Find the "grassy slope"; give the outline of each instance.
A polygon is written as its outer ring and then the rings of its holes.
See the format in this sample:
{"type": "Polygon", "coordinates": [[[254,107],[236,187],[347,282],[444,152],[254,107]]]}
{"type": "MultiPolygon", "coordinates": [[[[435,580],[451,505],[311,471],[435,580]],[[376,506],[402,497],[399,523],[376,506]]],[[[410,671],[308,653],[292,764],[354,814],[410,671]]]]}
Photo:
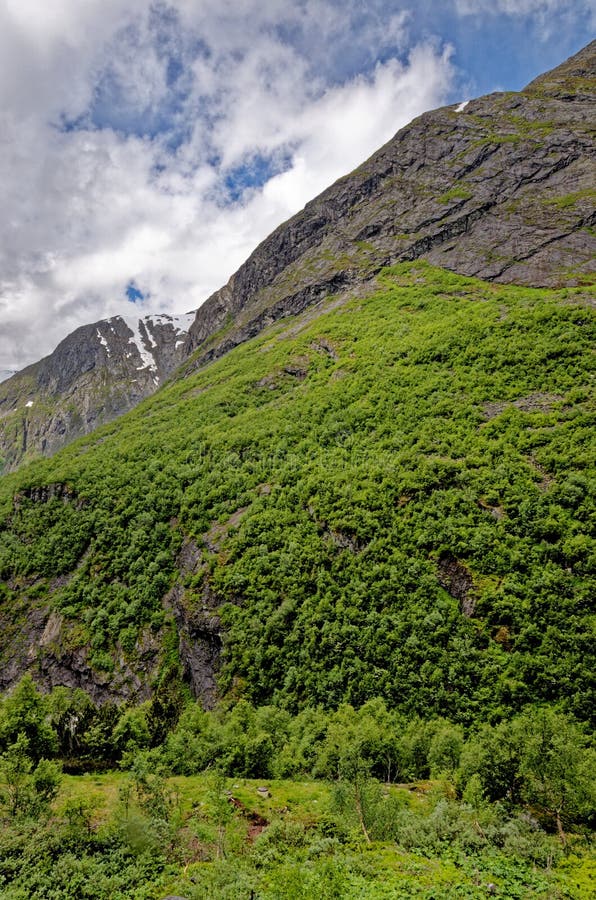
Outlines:
{"type": "MultiPolygon", "coordinates": [[[[267,781],[271,796],[265,800],[256,793],[261,783],[241,778],[218,782],[211,774],[168,780],[177,837],[174,849],[165,852],[170,864],[157,876],[148,864],[148,857],[160,855],[163,847],[155,848],[149,821],[132,797],[127,807],[121,800],[128,776],[115,774],[65,778],[48,830],[55,828],[63,841],[52,862],[43,851],[30,863],[40,869],[39,886],[46,884],[40,872],[44,871],[57,896],[93,896],[93,884],[85,884],[85,870],[100,878],[101,897],[112,883],[113,897],[161,898],[169,893],[195,899],[209,897],[215,900],[249,896],[285,900],[320,900],[324,898],[422,898],[442,900],[459,897],[486,898],[492,882],[497,896],[512,898],[572,898],[583,900],[591,896],[592,862],[588,856],[572,853],[551,869],[538,867],[495,850],[459,851],[446,843],[442,852],[407,850],[390,840],[366,845],[355,821],[337,819],[331,786],[322,782],[267,781]],[[78,822],[78,866],[69,855],[67,821],[76,822],[75,810],[83,810],[92,836],[117,825],[131,856],[109,855],[110,841],[101,843],[109,864],[103,872],[99,855],[84,854],[84,827],[78,822]],[[268,828],[252,830],[245,813],[231,810],[223,793],[226,788],[249,812],[256,812],[268,822],[268,828]],[[76,893],[77,876],[81,877],[80,895],[76,893]]],[[[411,811],[419,822],[432,815],[442,791],[441,783],[425,783],[412,790],[396,785],[390,792],[395,807],[411,811]]],[[[31,872],[21,872],[16,884],[31,884],[31,872]]],[[[16,885],[5,894],[0,884],[0,897],[20,897],[16,885]]]]}
{"type": "Polygon", "coordinates": [[[272,697],[284,704],[358,702],[380,693],[406,711],[437,712],[471,722],[535,700],[561,700],[581,718],[589,715],[589,582],[594,544],[588,533],[593,511],[590,438],[591,328],[590,288],[551,291],[495,286],[418,264],[397,267],[382,277],[378,292],[367,299],[353,299],[315,319],[288,320],[194,376],[166,388],[125,417],[55,456],[0,480],[0,572],[4,607],[19,628],[19,605],[54,603],[72,624],[71,642],[91,642],[95,666],[108,668],[117,642],[133,662],[138,629],[163,625],[161,598],[176,577],[175,556],[182,542],[192,537],[202,550],[199,574],[185,577],[186,604],[200,607],[206,581],[220,606],[228,637],[221,687],[261,702],[272,697]],[[13,511],[13,495],[35,485],[67,483],[79,500],[21,501],[13,511]],[[469,616],[440,582],[440,560],[463,578],[469,616]],[[58,574],[73,575],[66,586],[51,581],[58,574]]]}

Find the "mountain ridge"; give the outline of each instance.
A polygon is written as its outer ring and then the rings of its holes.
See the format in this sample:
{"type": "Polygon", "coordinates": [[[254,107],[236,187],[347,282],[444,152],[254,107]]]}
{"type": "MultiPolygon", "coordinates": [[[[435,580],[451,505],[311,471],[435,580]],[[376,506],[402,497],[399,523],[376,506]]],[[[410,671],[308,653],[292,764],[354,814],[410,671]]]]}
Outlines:
{"type": "Polygon", "coordinates": [[[388,265],[421,257],[459,273],[491,280],[540,286],[572,284],[593,266],[596,243],[583,233],[577,242],[572,236],[594,224],[594,141],[587,110],[574,108],[577,100],[595,102],[596,40],[561,65],[535,80],[520,93],[496,94],[422,114],[349,175],[344,176],[266,239],[223,287],[201,305],[189,334],[189,353],[212,341],[206,354],[197,353],[198,365],[254,335],[262,326],[286,314],[294,314],[329,293],[338,292],[388,265]],[[545,87],[552,82],[568,84],[563,100],[545,87]],[[382,197],[384,210],[372,205],[372,219],[364,201],[382,197]],[[563,249],[573,254],[573,272],[565,271],[563,249]],[[335,238],[339,221],[343,225],[339,238],[324,246],[329,229],[335,238]],[[545,102],[551,98],[551,120],[545,119],[545,102]],[[494,213],[508,202],[503,222],[494,213]],[[213,336],[221,327],[225,336],[213,345],[213,336]],[[288,270],[291,290],[287,290],[282,277],[288,270]],[[578,83],[589,86],[586,95],[577,89],[578,83]],[[484,197],[478,189],[493,181],[484,197]],[[490,221],[483,234],[479,228],[487,217],[490,221]],[[536,192],[538,184],[538,203],[526,188],[536,192]],[[495,242],[503,251],[495,258],[495,242]],[[444,171],[453,163],[457,171],[444,171]],[[571,181],[576,193],[567,191],[571,181]]]}
{"type": "MultiPolygon", "coordinates": [[[[281,317],[297,314],[332,294],[371,289],[375,275],[385,266],[420,258],[462,274],[499,282],[550,286],[575,285],[591,275],[596,248],[593,231],[596,169],[593,129],[596,69],[596,41],[561,65],[536,79],[520,92],[495,94],[428,112],[414,120],[352,173],[341,178],[262,242],[224,287],[212,294],[197,312],[175,361],[164,375],[182,377],[253,337],[281,317]]],[[[5,415],[14,403],[14,378],[0,385],[0,452],[4,457],[4,472],[15,468],[25,456],[52,452],[95,424],[111,419],[132,407],[158,385],[148,377],[142,391],[130,390],[128,371],[111,386],[114,394],[99,410],[76,410],[70,418],[60,408],[35,425],[33,444],[26,419],[5,415]]]]}

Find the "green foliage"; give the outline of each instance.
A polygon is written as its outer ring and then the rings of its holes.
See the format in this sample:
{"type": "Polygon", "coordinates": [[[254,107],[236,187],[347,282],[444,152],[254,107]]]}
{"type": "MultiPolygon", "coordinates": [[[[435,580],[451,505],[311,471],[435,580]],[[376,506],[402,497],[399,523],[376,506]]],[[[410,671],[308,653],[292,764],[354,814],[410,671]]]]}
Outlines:
{"type": "Polygon", "coordinates": [[[464,184],[455,186],[445,193],[438,197],[439,202],[447,204],[452,200],[466,200],[473,196],[472,190],[464,184]]]}
{"type": "Polygon", "coordinates": [[[22,732],[15,743],[10,746],[0,758],[0,800],[5,809],[11,817],[27,816],[38,816],[48,812],[51,803],[57,795],[61,777],[60,767],[56,762],[40,759],[35,766],[30,754],[30,744],[22,732]]]}
{"type": "MultiPolygon", "coordinates": [[[[65,618],[57,643],[88,646],[92,665],[117,676],[123,661],[140,671],[147,641],[163,642],[166,668],[177,663],[168,642],[174,630],[161,602],[174,582],[189,620],[206,606],[221,618],[224,639],[221,694],[285,708],[359,706],[376,696],[409,719],[441,715],[462,725],[497,720],[536,702],[559,702],[581,720],[591,716],[589,609],[595,556],[590,397],[592,317],[581,288],[557,292],[486,284],[416,263],[385,272],[371,297],[352,299],[313,320],[285,321],[197,373],[169,385],[124,418],[48,459],[0,479],[0,571],[4,580],[0,610],[18,635],[18,611],[32,603],[56,607],[65,618]],[[177,560],[181,546],[196,547],[196,565],[188,572],[177,560]],[[39,485],[66,486],[49,498],[32,489],[39,485]]],[[[151,743],[159,743],[175,720],[179,702],[168,695],[148,716],[151,743]]]]}
{"type": "Polygon", "coordinates": [[[182,687],[179,666],[175,663],[164,672],[154,692],[147,711],[146,722],[145,726],[151,746],[157,746],[162,744],[177,722],[185,699],[185,693],[182,687]]]}
{"type": "Polygon", "coordinates": [[[592,749],[588,749],[586,737],[575,724],[551,709],[540,709],[533,715],[526,715],[527,736],[522,765],[524,799],[555,820],[560,837],[565,842],[564,825],[588,820],[596,808],[596,784],[593,777],[596,767],[596,756],[592,749]]]}
{"type": "Polygon", "coordinates": [[[458,768],[464,741],[462,728],[446,722],[437,727],[432,737],[428,752],[428,760],[432,777],[437,777],[443,774],[453,775],[458,768]]]}
{"type": "Polygon", "coordinates": [[[97,711],[89,696],[82,689],[71,690],[64,687],[56,687],[47,698],[48,719],[50,725],[56,734],[58,742],[58,750],[61,757],[66,759],[84,755],[84,740],[83,736],[92,723],[97,711]]]}
{"type": "Polygon", "coordinates": [[[153,886],[158,884],[166,863],[163,853],[154,848],[138,855],[134,854],[122,839],[117,828],[113,826],[94,831],[74,831],[69,821],[55,820],[49,823],[31,821],[7,828],[0,832],[0,896],[9,900],[34,897],[43,900],[103,900],[143,898],[154,896],[153,886]]]}
{"type": "Polygon", "coordinates": [[[68,779],[66,802],[57,801],[51,821],[14,819],[0,829],[0,897],[38,897],[47,900],[155,898],[170,895],[217,900],[252,895],[265,900],[295,898],[424,898],[486,897],[494,883],[497,896],[517,898],[571,897],[586,900],[590,897],[589,854],[579,835],[568,835],[574,852],[565,852],[556,836],[548,835],[530,814],[480,800],[476,806],[447,797],[441,785],[420,785],[415,794],[404,788],[387,788],[364,774],[359,783],[359,814],[353,782],[348,777],[329,787],[296,782],[270,781],[271,798],[257,801],[257,781],[227,780],[217,771],[193,778],[164,779],[151,758],[140,756],[132,777],[104,776],[90,783],[88,776],[68,779]],[[112,800],[106,806],[90,793],[91,784],[112,800]],[[163,807],[162,797],[175,791],[179,798],[163,807]],[[255,803],[265,824],[254,827],[255,803]],[[360,825],[360,812],[367,827],[369,844],[360,825]]]}
{"type": "Polygon", "coordinates": [[[130,755],[149,747],[151,738],[147,716],[147,703],[142,706],[125,709],[121,714],[113,731],[113,742],[116,752],[122,755],[126,754],[130,755]]]}
{"type": "Polygon", "coordinates": [[[542,812],[551,825],[555,825],[561,838],[565,842],[564,826],[588,821],[594,809],[594,754],[585,735],[574,722],[552,709],[539,708],[516,717],[493,728],[486,726],[463,747],[459,781],[465,785],[464,797],[469,790],[478,795],[480,789],[483,795],[492,800],[503,800],[513,804],[527,803],[537,812],[542,812]]]}
{"type": "Polygon", "coordinates": [[[590,826],[593,806],[593,751],[582,729],[570,718],[553,710],[537,708],[492,726],[486,724],[465,736],[461,727],[442,719],[408,721],[388,710],[383,700],[376,697],[357,709],[345,703],[334,712],[306,709],[293,718],[271,707],[255,708],[243,700],[228,711],[205,712],[194,704],[184,711],[175,730],[168,737],[158,758],[175,773],[192,774],[216,767],[229,776],[269,778],[273,775],[326,778],[335,782],[342,811],[356,810],[363,833],[377,830],[392,812],[391,803],[379,803],[378,782],[411,782],[431,777],[444,779],[447,799],[453,800],[457,791],[467,806],[479,812],[489,803],[504,803],[510,810],[526,806],[539,816],[544,827],[557,832],[564,844],[566,828],[590,826]]]}
{"type": "Polygon", "coordinates": [[[28,757],[35,761],[55,755],[58,748],[57,734],[47,720],[48,709],[47,702],[37,688],[29,675],[23,677],[13,690],[0,703],[0,749],[5,749],[16,744],[22,738],[26,744],[28,757]]]}

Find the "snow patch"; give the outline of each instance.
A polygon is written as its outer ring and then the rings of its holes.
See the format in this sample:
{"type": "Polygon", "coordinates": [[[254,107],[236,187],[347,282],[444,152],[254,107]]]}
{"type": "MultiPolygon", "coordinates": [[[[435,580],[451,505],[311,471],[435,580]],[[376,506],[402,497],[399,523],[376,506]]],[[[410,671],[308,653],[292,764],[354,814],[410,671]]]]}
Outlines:
{"type": "Polygon", "coordinates": [[[185,314],[173,316],[171,317],[176,330],[188,333],[190,327],[193,323],[196,317],[196,312],[191,312],[185,314]]]}
{"type": "Polygon", "coordinates": [[[103,335],[101,333],[99,329],[97,329],[97,335],[99,339],[100,343],[106,350],[106,352],[109,359],[110,356],[110,350],[107,341],[103,335]]]}
{"type": "Polygon", "coordinates": [[[157,324],[164,325],[171,324],[175,332],[182,332],[186,334],[194,321],[197,313],[193,311],[185,314],[169,315],[171,314],[157,314],[146,318],[150,318],[157,324]]]}
{"type": "Polygon", "coordinates": [[[467,100],[462,102],[456,107],[455,112],[459,113],[463,112],[469,103],[471,101],[467,100]]]}
{"type": "MultiPolygon", "coordinates": [[[[132,334],[128,341],[128,345],[134,345],[141,358],[142,365],[136,367],[138,371],[144,371],[148,369],[152,376],[155,384],[160,383],[157,374],[157,356],[158,344],[156,340],[156,329],[171,327],[176,335],[175,349],[184,345],[186,336],[190,327],[195,320],[196,312],[191,312],[184,314],[177,315],[161,314],[147,316],[143,319],[119,316],[109,321],[121,320],[132,334]]],[[[132,350],[126,353],[126,357],[130,358],[133,354],[132,350]]],[[[109,326],[114,330],[113,325],[109,326]]]]}
{"type": "Polygon", "coordinates": [[[152,327],[153,323],[150,317],[146,317],[144,322],[146,333],[147,340],[152,351],[153,349],[157,347],[157,343],[154,338],[151,332],[152,327]]]}
{"type": "Polygon", "coordinates": [[[141,329],[141,324],[145,329],[146,327],[142,320],[122,317],[121,318],[132,333],[128,343],[136,346],[142,361],[142,365],[137,367],[138,371],[148,368],[155,373],[156,369],[155,359],[151,351],[153,345],[145,339],[141,329]]]}

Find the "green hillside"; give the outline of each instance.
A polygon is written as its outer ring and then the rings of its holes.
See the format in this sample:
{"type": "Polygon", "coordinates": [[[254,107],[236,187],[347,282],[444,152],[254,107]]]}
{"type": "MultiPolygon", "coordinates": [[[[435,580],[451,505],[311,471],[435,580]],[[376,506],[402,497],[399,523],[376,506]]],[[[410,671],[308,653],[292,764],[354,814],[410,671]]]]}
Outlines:
{"type": "Polygon", "coordinates": [[[366,844],[353,811],[346,802],[345,785],[279,780],[270,781],[266,798],[257,793],[261,782],[206,775],[183,778],[143,780],[137,772],[64,779],[50,820],[14,824],[0,835],[0,896],[9,900],[34,897],[67,900],[159,900],[174,896],[192,900],[364,900],[460,900],[480,900],[492,895],[509,900],[592,900],[594,864],[577,849],[565,858],[555,842],[526,824],[521,816],[506,817],[491,805],[457,805],[444,782],[386,788],[367,785],[367,818],[375,819],[371,845],[366,844]],[[157,818],[155,807],[166,808],[165,817],[157,818]],[[226,798],[233,794],[236,808],[226,798]]]}
{"type": "Polygon", "coordinates": [[[594,492],[590,396],[594,320],[589,286],[556,291],[503,286],[460,277],[419,262],[384,271],[371,295],[332,300],[296,319],[285,320],[196,374],[167,386],[122,419],[59,453],[0,480],[0,626],[5,636],[0,664],[16,678],[26,669],[50,687],[52,666],[77,664],[70,683],[85,685],[83,676],[129,700],[143,695],[176,668],[180,656],[196,693],[202,694],[177,632],[201,633],[217,651],[222,640],[218,695],[280,705],[293,711],[315,703],[332,708],[345,699],[356,706],[377,695],[405,714],[443,715],[465,724],[498,718],[534,702],[555,701],[581,720],[591,713],[590,577],[594,559],[594,492]]]}

